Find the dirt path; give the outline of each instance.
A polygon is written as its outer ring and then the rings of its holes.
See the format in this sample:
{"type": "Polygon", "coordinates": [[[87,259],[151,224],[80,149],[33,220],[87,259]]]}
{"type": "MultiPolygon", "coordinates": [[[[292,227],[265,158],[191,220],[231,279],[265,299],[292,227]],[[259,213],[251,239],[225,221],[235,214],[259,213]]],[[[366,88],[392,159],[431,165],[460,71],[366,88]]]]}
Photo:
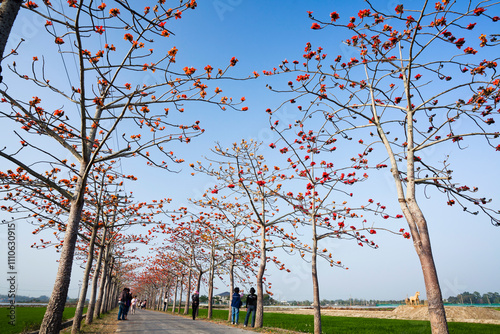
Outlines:
{"type": "MultiPolygon", "coordinates": [[[[378,318],[389,319],[424,320],[429,320],[427,307],[423,306],[404,306],[402,305],[391,311],[382,310],[328,309],[322,309],[322,315],[334,316],[353,317],[378,318]]],[[[448,321],[453,322],[467,322],[476,323],[495,324],[500,325],[500,312],[489,308],[473,307],[445,307],[448,321]]],[[[313,314],[313,309],[278,309],[268,312],[275,312],[295,314],[313,314]]]]}

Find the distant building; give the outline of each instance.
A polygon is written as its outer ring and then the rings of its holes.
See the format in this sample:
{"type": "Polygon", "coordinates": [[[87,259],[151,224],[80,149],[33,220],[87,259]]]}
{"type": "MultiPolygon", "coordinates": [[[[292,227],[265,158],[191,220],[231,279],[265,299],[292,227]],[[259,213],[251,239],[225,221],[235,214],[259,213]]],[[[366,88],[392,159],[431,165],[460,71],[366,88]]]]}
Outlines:
{"type": "Polygon", "coordinates": [[[217,302],[222,303],[229,303],[231,295],[230,292],[222,292],[222,293],[215,295],[214,298],[217,302]]]}

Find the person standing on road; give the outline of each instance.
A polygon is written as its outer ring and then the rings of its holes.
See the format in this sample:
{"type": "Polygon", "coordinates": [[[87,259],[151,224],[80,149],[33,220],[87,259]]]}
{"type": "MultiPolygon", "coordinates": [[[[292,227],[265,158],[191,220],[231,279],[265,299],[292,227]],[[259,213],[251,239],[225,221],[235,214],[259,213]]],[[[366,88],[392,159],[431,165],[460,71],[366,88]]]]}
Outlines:
{"type": "Polygon", "coordinates": [[[136,313],[136,307],[138,302],[137,297],[136,295],[132,300],[131,303],[131,313],[134,314],[136,313]]]}
{"type": "Polygon", "coordinates": [[[242,305],[241,297],[239,293],[239,289],[237,286],[235,289],[234,287],[234,292],[232,298],[231,306],[232,310],[232,315],[231,319],[232,323],[237,325],[239,321],[239,310],[242,305]]]}
{"type": "Polygon", "coordinates": [[[124,313],[124,320],[127,320],[128,313],[130,308],[132,299],[132,295],[129,288],[128,290],[127,288],[127,295],[125,305],[126,307],[124,313]]]}
{"type": "Polygon", "coordinates": [[[255,294],[255,290],[252,286],[252,288],[250,288],[250,293],[247,297],[246,302],[247,313],[244,322],[244,327],[247,327],[250,314],[251,312],[252,314],[251,327],[254,327],[255,323],[256,310],[257,302],[257,295],[255,294]]]}
{"type": "Polygon", "coordinates": [[[128,297],[128,293],[129,289],[128,288],[124,288],[119,298],[119,305],[118,320],[126,320],[125,315],[127,308],[126,304],[128,297]]]}
{"type": "Polygon", "coordinates": [[[168,299],[165,295],[163,306],[163,310],[165,313],[165,311],[167,307],[168,299]]]}
{"type": "Polygon", "coordinates": [[[199,303],[199,295],[198,291],[195,291],[192,296],[192,317],[194,321],[195,319],[198,311],[199,303]]]}

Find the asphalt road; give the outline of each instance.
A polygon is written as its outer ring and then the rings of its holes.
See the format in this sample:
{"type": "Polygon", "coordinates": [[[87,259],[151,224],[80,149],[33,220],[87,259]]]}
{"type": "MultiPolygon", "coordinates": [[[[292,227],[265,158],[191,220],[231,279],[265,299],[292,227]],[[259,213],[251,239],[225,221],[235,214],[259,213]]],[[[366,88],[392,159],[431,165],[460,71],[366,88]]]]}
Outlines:
{"type": "Polygon", "coordinates": [[[194,334],[202,333],[219,334],[232,334],[243,333],[248,334],[253,332],[244,330],[241,322],[238,327],[229,325],[226,326],[200,320],[193,320],[188,317],[177,316],[167,313],[145,310],[136,310],[136,314],[129,314],[127,321],[117,321],[118,324],[116,333],[132,334],[139,333],[171,333],[194,334]]]}

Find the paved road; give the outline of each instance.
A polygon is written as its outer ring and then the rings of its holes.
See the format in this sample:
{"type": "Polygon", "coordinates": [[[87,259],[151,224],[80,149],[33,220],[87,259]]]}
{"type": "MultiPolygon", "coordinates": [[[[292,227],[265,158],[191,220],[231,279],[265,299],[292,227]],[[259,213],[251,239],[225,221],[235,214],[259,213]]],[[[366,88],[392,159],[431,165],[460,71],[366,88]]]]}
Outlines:
{"type": "Polygon", "coordinates": [[[116,333],[132,334],[147,333],[169,333],[196,334],[200,333],[221,334],[239,334],[243,333],[248,334],[253,332],[244,330],[241,323],[236,327],[221,325],[206,321],[198,320],[193,321],[192,319],[187,317],[177,316],[167,313],[145,310],[137,310],[136,314],[128,314],[128,321],[117,321],[118,324],[116,333]]]}

